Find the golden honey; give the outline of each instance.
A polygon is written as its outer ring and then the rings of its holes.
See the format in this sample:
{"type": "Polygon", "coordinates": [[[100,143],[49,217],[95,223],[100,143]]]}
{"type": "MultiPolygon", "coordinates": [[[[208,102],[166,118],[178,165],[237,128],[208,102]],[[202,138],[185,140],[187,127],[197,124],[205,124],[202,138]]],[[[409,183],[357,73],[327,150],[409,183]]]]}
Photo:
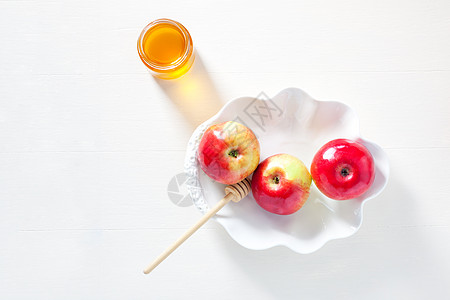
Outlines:
{"type": "Polygon", "coordinates": [[[141,33],[138,40],[138,52],[142,61],[150,70],[154,76],[165,79],[173,79],[181,76],[189,70],[194,60],[194,49],[191,36],[183,25],[175,21],[168,19],[159,19],[152,22],[145,27],[141,33]]]}

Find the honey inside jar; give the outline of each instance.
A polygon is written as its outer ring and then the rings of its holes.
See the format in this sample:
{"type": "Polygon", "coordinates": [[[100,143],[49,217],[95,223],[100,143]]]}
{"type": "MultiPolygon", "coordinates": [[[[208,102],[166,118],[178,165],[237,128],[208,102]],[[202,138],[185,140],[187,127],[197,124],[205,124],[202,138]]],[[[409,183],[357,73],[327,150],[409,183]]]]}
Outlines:
{"type": "Polygon", "coordinates": [[[175,21],[167,19],[159,19],[149,24],[142,32],[138,42],[138,51],[141,59],[144,63],[152,72],[155,76],[166,79],[176,78],[187,72],[192,64],[194,58],[192,40],[187,30],[179,23],[175,21]]]}

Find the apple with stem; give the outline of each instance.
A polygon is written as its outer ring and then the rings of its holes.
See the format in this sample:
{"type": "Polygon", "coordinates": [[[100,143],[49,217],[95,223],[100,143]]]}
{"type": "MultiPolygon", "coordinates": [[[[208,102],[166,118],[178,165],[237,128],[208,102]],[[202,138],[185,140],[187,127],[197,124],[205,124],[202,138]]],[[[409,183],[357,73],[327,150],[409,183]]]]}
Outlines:
{"type": "Polygon", "coordinates": [[[369,189],[373,182],[375,177],[375,165],[373,157],[367,148],[360,143],[347,139],[337,139],[329,142],[322,146],[314,156],[311,166],[311,175],[318,189],[325,195],[330,198],[337,200],[344,200],[356,198],[362,195],[369,189]]]}
{"type": "Polygon", "coordinates": [[[197,156],[201,169],[211,178],[224,184],[234,184],[241,181],[250,175],[257,168],[260,158],[260,145],[254,133],[247,127],[239,123],[233,121],[230,121],[210,126],[205,132],[202,137],[199,146],[197,156]]]}
{"type": "Polygon", "coordinates": [[[309,196],[311,181],[311,176],[303,162],[294,156],[287,154],[276,154],[265,159],[258,167],[254,173],[252,179],[252,190],[253,196],[257,203],[264,209],[272,213],[283,215],[289,215],[299,210],[304,204],[309,196]]]}

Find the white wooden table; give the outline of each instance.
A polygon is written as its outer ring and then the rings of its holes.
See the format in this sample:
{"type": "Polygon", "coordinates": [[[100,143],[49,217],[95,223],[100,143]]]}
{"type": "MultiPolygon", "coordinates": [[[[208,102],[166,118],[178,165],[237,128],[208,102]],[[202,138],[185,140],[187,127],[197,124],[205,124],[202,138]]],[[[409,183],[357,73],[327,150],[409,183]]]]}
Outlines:
{"type": "Polygon", "coordinates": [[[448,0],[314,1],[275,1],[267,2],[219,1],[174,1],[0,0],[0,299],[375,299],[450,299],[450,4],[448,0]],[[287,87],[300,87],[317,99],[341,101],[353,107],[360,116],[362,134],[381,145],[390,157],[391,177],[384,194],[365,205],[363,228],[353,237],[330,242],[314,254],[300,255],[282,247],[254,252],[239,246],[215,222],[210,222],[148,276],[142,275],[142,269],[201,215],[193,206],[179,207],[169,200],[166,187],[173,176],[182,172],[185,147],[194,128],[216,112],[222,104],[238,96],[256,96],[262,91],[270,96],[287,87]],[[141,30],[150,20],[166,16],[182,22],[192,34],[199,58],[191,78],[176,82],[155,82],[137,56],[136,39],[141,30]]]}

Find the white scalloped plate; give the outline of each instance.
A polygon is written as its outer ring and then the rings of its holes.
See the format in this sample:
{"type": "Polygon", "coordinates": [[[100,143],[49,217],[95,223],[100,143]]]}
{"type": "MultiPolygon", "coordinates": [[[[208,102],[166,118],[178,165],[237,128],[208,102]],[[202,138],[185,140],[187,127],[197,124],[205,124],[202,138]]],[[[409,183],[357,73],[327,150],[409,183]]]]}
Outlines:
{"type": "Polygon", "coordinates": [[[341,201],[332,200],[321,194],[313,183],[310,196],[303,207],[297,212],[291,215],[278,215],[267,212],[258,206],[251,194],[237,203],[231,203],[224,207],[215,217],[234,240],[246,248],[260,250],[280,245],[285,246],[299,253],[310,253],[319,249],[328,241],[349,236],[355,233],[362,223],[363,205],[366,201],[377,196],[386,186],[389,174],[389,165],[387,155],[378,145],[361,137],[359,131],[359,121],[354,111],[349,107],[339,102],[317,101],[301,90],[294,88],[287,88],[271,99],[262,94],[256,98],[246,97],[236,99],[227,103],[220,112],[197,128],[190,139],[185,160],[185,170],[188,175],[188,189],[196,207],[203,213],[213,206],[224,196],[224,185],[213,181],[200,169],[196,156],[198,144],[205,129],[213,124],[234,120],[251,128],[259,140],[261,148],[261,161],[275,153],[287,153],[295,156],[302,160],[308,168],[316,151],[328,141],[338,138],[346,138],[357,140],[366,146],[374,157],[376,168],[375,181],[369,190],[360,197],[351,200],[341,201]]]}

